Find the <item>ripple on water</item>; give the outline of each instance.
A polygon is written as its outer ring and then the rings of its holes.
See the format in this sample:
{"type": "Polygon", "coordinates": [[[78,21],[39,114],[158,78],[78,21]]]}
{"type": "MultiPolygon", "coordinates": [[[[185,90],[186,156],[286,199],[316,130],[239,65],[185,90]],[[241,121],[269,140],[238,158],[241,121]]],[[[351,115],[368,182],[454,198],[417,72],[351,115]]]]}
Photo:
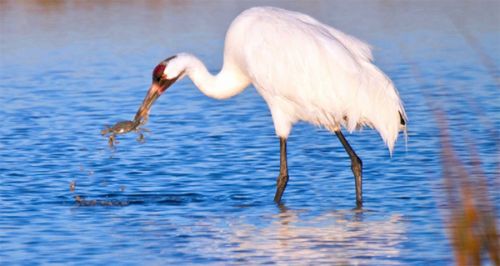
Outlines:
{"type": "MultiPolygon", "coordinates": [[[[132,135],[121,136],[115,151],[110,150],[99,132],[105,125],[133,117],[149,85],[151,70],[159,60],[177,51],[191,51],[207,62],[209,70],[217,71],[222,59],[224,33],[232,18],[251,3],[206,2],[193,4],[186,2],[122,2],[2,1],[0,7],[1,28],[0,79],[0,207],[0,261],[6,264],[69,264],[116,264],[117,259],[128,264],[343,264],[365,265],[452,264],[452,256],[441,215],[445,207],[441,177],[439,132],[432,112],[438,106],[446,115],[459,156],[469,159],[471,139],[476,143],[487,175],[494,176],[497,166],[499,111],[497,81],[482,63],[481,58],[448,19],[458,16],[494,63],[499,60],[494,36],[498,35],[496,3],[478,5],[456,2],[395,2],[388,5],[375,2],[354,2],[333,8],[331,1],[305,2],[286,1],[271,4],[306,12],[374,44],[377,64],[392,78],[404,100],[409,119],[407,151],[401,137],[391,158],[377,133],[370,130],[345,135],[364,162],[364,211],[354,211],[354,184],[349,159],[333,133],[302,123],[296,124],[288,143],[290,179],[282,206],[272,202],[279,165],[279,146],[267,105],[253,88],[227,101],[217,101],[204,97],[188,80],[179,81],[152,108],[145,144],[138,144],[132,135]],[[159,24],[169,39],[157,31],[159,24]]],[[[500,205],[500,198],[494,194],[496,206],[500,205]]]]}

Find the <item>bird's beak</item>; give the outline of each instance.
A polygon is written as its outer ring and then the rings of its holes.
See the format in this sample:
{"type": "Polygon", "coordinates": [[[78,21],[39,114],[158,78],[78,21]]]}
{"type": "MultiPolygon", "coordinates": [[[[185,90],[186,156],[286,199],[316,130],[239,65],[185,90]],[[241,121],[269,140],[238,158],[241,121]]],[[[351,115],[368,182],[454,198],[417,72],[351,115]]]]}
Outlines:
{"type": "Polygon", "coordinates": [[[163,79],[159,82],[153,82],[145,97],[134,118],[134,122],[138,123],[143,124],[147,121],[147,118],[149,114],[150,109],[153,104],[178,78],[172,79],[163,79]]]}

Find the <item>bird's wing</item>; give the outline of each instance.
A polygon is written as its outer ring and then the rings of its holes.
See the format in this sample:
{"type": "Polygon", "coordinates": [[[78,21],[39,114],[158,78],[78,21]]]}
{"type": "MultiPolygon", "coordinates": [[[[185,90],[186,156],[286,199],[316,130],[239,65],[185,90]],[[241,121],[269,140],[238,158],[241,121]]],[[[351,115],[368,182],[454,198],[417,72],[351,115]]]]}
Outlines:
{"type": "Polygon", "coordinates": [[[327,62],[336,70],[343,70],[347,73],[358,74],[362,63],[372,61],[372,54],[370,46],[358,39],[326,25],[307,15],[300,13],[272,7],[256,7],[243,12],[233,23],[228,32],[226,43],[226,53],[234,55],[243,53],[246,60],[241,60],[240,65],[252,64],[256,56],[260,54],[262,61],[272,58],[278,62],[289,65],[302,65],[313,64],[310,69],[316,69],[321,62],[327,62]]]}
{"type": "Polygon", "coordinates": [[[290,122],[300,120],[307,121],[330,128],[336,128],[339,124],[351,131],[363,126],[369,126],[377,129],[391,151],[397,138],[401,122],[400,114],[406,121],[403,106],[392,81],[378,68],[372,62],[373,58],[370,46],[358,39],[319,22],[313,18],[304,14],[276,8],[265,7],[248,10],[235,22],[226,44],[237,58],[240,65],[269,105],[272,113],[287,114],[290,122]]]}
{"type": "Polygon", "coordinates": [[[360,59],[372,62],[373,58],[371,46],[364,42],[350,35],[344,33],[332,27],[322,23],[315,19],[307,15],[301,13],[295,12],[290,11],[292,16],[320,32],[324,34],[322,35],[327,38],[334,39],[344,46],[350,52],[355,56],[360,59]]]}

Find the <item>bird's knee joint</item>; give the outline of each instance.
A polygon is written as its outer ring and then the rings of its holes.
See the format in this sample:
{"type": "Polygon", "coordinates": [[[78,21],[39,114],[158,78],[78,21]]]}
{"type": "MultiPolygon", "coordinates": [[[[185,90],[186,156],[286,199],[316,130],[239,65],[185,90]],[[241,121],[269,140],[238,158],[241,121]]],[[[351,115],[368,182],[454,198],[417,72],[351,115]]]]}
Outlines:
{"type": "Polygon", "coordinates": [[[286,184],[289,178],[287,174],[280,174],[277,178],[277,183],[279,184],[284,183],[286,184]]]}
{"type": "Polygon", "coordinates": [[[280,174],[277,178],[277,180],[283,180],[283,179],[287,180],[288,178],[288,174],[280,174]]]}
{"type": "Polygon", "coordinates": [[[357,156],[356,156],[352,159],[352,163],[355,164],[360,164],[358,165],[363,166],[363,161],[360,160],[362,159],[357,156]]]}
{"type": "Polygon", "coordinates": [[[355,156],[357,157],[352,158],[351,163],[351,167],[352,171],[359,172],[363,171],[362,170],[362,161],[359,157],[355,156]]]}

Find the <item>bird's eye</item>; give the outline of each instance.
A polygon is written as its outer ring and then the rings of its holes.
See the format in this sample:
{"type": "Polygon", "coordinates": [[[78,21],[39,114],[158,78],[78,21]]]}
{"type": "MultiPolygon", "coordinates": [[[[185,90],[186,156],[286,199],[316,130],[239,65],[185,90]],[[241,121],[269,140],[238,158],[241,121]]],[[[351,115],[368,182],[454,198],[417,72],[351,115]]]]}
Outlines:
{"type": "Polygon", "coordinates": [[[158,64],[153,71],[152,75],[153,77],[153,81],[159,82],[160,81],[166,66],[163,64],[158,64]]]}

